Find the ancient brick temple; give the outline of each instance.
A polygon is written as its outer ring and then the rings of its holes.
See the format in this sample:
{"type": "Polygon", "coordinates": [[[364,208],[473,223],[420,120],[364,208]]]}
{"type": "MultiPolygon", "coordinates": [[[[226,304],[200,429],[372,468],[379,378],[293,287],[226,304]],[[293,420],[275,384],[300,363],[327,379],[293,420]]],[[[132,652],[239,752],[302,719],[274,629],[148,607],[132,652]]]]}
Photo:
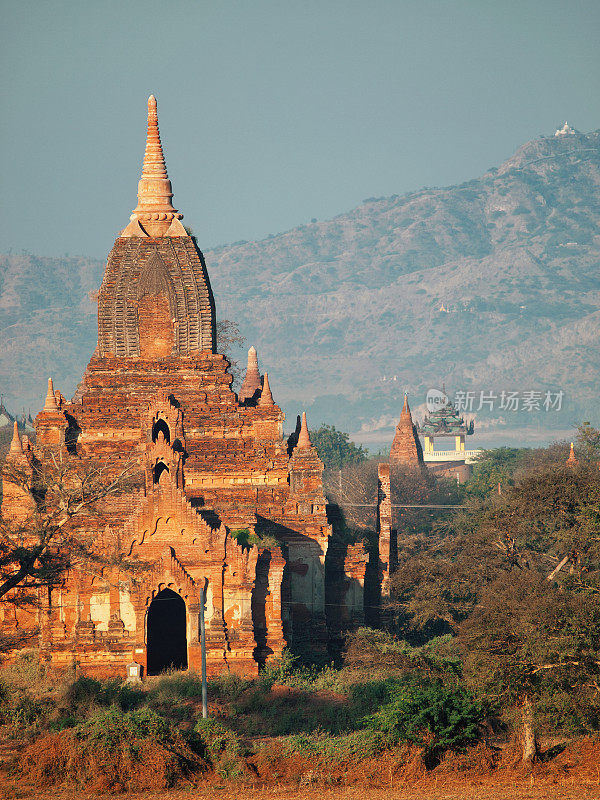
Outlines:
{"type": "MultiPolygon", "coordinates": [[[[362,620],[365,554],[359,545],[348,548],[336,541],[327,517],[322,485],[323,465],[309,439],[306,417],[290,443],[283,438],[283,413],[274,401],[266,374],[261,378],[255,349],[250,350],[248,374],[238,397],[232,390],[227,358],[215,352],[215,306],[204,258],[175,208],[158,131],[156,100],[148,98],[148,132],[137,206],[110,253],[98,300],[98,346],[70,403],[49,383],[46,405],[36,418],[36,445],[20,441],[16,430],[7,465],[29,465],[53,449],[81,463],[100,464],[108,481],[128,471],[128,487],[104,499],[100,510],[73,518],[83,537],[92,540],[97,560],[74,559],[62,585],[41,592],[39,610],[6,615],[5,630],[36,624],[42,656],[56,666],[76,664],[88,675],[123,675],[128,662],[136,662],[151,674],[168,667],[200,667],[200,609],[204,595],[208,669],[213,674],[228,669],[250,675],[288,643],[296,649],[326,650],[328,640],[347,625],[362,620]]],[[[5,481],[4,515],[25,518],[30,511],[31,499],[5,481]]]]}

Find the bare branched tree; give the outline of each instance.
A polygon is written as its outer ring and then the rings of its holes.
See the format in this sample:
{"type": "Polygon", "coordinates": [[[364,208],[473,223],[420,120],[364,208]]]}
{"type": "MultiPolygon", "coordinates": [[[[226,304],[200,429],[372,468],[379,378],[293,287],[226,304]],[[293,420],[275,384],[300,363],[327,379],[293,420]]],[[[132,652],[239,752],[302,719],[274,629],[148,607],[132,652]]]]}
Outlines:
{"type": "Polygon", "coordinates": [[[242,373],[239,361],[234,358],[232,354],[232,350],[242,347],[247,339],[241,334],[237,323],[227,319],[222,319],[217,321],[216,328],[217,352],[225,356],[230,361],[230,371],[234,379],[234,384],[238,385],[242,379],[242,373]]]}
{"type": "Polygon", "coordinates": [[[75,557],[89,556],[93,551],[95,532],[101,523],[101,502],[111,496],[121,493],[139,481],[139,466],[135,459],[120,465],[116,470],[113,463],[102,464],[70,455],[63,449],[47,449],[37,457],[30,459],[28,466],[7,464],[4,471],[4,482],[19,490],[22,513],[10,516],[6,513],[0,517],[0,598],[19,588],[19,596],[10,599],[16,603],[35,602],[38,587],[58,584],[75,557]],[[92,525],[79,525],[74,523],[85,515],[92,525]]]}

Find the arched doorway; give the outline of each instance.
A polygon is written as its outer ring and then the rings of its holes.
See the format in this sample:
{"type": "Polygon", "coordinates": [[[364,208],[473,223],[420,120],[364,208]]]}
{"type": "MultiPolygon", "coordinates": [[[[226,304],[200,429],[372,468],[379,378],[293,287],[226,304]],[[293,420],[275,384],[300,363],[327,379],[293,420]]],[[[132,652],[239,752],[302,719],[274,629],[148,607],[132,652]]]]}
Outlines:
{"type": "Polygon", "coordinates": [[[163,589],[152,601],[148,610],[147,621],[147,675],[156,675],[168,669],[187,669],[186,606],[184,601],[179,594],[169,589],[163,589]]]}

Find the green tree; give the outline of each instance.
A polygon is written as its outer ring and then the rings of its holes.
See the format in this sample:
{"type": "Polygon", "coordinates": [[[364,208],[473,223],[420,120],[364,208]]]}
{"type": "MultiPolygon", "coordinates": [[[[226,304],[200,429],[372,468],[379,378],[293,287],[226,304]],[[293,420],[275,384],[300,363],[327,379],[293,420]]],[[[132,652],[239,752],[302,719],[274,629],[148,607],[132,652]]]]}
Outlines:
{"type": "Polygon", "coordinates": [[[590,730],[596,729],[600,707],[597,686],[600,670],[600,610],[595,593],[565,590],[549,583],[546,577],[533,570],[513,571],[502,575],[482,592],[474,612],[460,627],[459,641],[465,655],[465,672],[471,684],[480,694],[493,700],[499,708],[518,708],[522,729],[523,761],[532,762],[537,754],[536,725],[536,706],[541,705],[552,706],[556,694],[567,699],[581,726],[590,730]]]}
{"type": "Polygon", "coordinates": [[[310,431],[310,438],[326,468],[339,469],[347,465],[360,463],[368,459],[368,451],[364,448],[349,440],[349,434],[338,430],[332,425],[323,424],[318,429],[310,431]]]}
{"type": "Polygon", "coordinates": [[[473,499],[469,508],[438,523],[419,547],[406,555],[392,581],[393,595],[397,608],[409,616],[412,625],[421,628],[439,619],[457,634],[464,658],[465,676],[482,694],[495,700],[498,709],[509,716],[518,709],[523,733],[523,759],[530,762],[536,755],[535,731],[540,707],[557,708],[560,696],[563,717],[581,730],[595,729],[599,721],[600,637],[600,473],[594,463],[571,468],[564,465],[564,446],[562,462],[556,463],[557,449],[551,447],[514,473],[514,483],[500,495],[492,492],[481,500],[473,499]]]}
{"type": "Polygon", "coordinates": [[[581,461],[596,461],[600,460],[600,430],[594,427],[588,422],[584,422],[577,428],[576,447],[576,452],[577,458],[581,461]]]}
{"type": "Polygon", "coordinates": [[[506,487],[513,482],[514,475],[528,451],[523,449],[503,447],[495,449],[484,450],[473,465],[473,472],[468,481],[463,484],[463,489],[468,496],[479,497],[483,498],[491,492],[498,490],[498,486],[506,487]]]}

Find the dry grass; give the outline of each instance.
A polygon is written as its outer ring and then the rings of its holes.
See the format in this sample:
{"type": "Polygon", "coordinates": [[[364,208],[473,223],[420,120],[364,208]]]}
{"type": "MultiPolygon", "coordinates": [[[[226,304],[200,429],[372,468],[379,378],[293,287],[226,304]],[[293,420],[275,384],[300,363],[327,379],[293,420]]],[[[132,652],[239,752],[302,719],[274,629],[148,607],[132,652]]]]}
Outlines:
{"type": "Polygon", "coordinates": [[[114,755],[108,767],[101,759],[77,754],[73,747],[72,730],[49,736],[26,749],[23,758],[29,765],[26,775],[0,792],[0,800],[16,800],[20,798],[98,800],[121,791],[123,797],[142,800],[206,800],[219,797],[223,800],[293,798],[300,800],[428,800],[574,800],[598,800],[600,796],[600,746],[588,737],[573,742],[561,753],[528,771],[515,759],[516,753],[511,747],[498,752],[480,744],[461,754],[448,755],[436,769],[427,772],[417,749],[390,751],[375,757],[328,765],[305,754],[293,753],[282,757],[248,758],[248,768],[237,778],[229,781],[214,771],[184,775],[159,747],[140,750],[141,760],[124,752],[116,769],[114,755]],[[48,773],[49,764],[59,764],[79,777],[77,789],[58,786],[49,791],[47,784],[58,777],[48,773]],[[179,788],[168,788],[176,778],[179,788]]]}
{"type": "Polygon", "coordinates": [[[191,772],[190,766],[194,765],[199,769],[202,765],[199,759],[195,759],[192,753],[187,754],[187,766],[177,753],[170,751],[160,744],[149,740],[130,744],[122,743],[111,752],[98,748],[83,748],[76,739],[72,730],[46,735],[27,748],[20,761],[25,779],[40,788],[65,783],[83,787],[93,794],[109,791],[113,793],[155,789],[165,789],[177,784],[191,772]]]}

